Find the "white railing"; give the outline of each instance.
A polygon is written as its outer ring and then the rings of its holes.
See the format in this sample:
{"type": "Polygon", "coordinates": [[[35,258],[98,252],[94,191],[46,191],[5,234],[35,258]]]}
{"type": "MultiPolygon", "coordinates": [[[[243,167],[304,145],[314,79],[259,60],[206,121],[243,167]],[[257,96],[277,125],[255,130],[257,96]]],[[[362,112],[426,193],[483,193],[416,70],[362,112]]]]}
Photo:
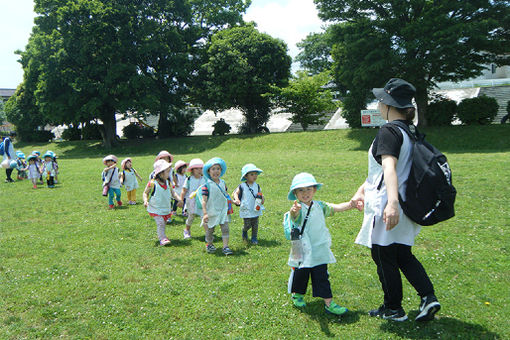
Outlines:
{"type": "Polygon", "coordinates": [[[480,80],[464,81],[453,83],[442,83],[438,84],[437,88],[446,90],[447,89],[459,89],[466,88],[487,87],[506,86],[510,86],[510,78],[503,78],[499,79],[486,79],[480,80]]]}

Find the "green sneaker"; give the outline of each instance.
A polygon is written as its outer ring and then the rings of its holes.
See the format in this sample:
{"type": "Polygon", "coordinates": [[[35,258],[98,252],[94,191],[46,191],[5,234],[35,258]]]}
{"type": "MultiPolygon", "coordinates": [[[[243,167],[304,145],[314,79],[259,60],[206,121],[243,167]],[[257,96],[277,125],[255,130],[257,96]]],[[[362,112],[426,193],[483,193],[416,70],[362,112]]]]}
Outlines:
{"type": "Polygon", "coordinates": [[[304,295],[302,294],[294,293],[291,298],[295,307],[301,308],[306,306],[306,304],[304,300],[304,295]]]}
{"type": "Polygon", "coordinates": [[[331,301],[330,306],[325,305],[325,308],[326,312],[331,314],[338,315],[342,315],[349,311],[348,310],[348,309],[344,307],[342,307],[336,304],[335,302],[331,301]]]}

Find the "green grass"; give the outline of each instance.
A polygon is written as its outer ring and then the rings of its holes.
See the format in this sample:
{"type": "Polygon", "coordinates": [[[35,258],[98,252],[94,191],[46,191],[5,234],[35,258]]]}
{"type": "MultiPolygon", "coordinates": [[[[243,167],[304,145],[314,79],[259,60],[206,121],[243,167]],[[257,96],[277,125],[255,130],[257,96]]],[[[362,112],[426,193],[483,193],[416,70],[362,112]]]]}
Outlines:
{"type": "MultiPolygon", "coordinates": [[[[248,246],[241,242],[242,221],[236,209],[230,228],[233,256],[209,255],[204,252],[203,231],[196,220],[192,228],[192,240],[182,241],[183,220],[179,217],[166,231],[173,245],[163,248],[156,245],[156,226],[141,204],[108,211],[101,190],[102,157],[108,153],[96,142],[65,142],[47,145],[15,145],[26,153],[51,149],[60,155],[61,181],[57,188],[32,190],[28,181],[12,184],[0,183],[0,339],[37,338],[211,338],[268,338],[425,339],[445,338],[466,339],[510,339],[510,265],[510,209],[510,130],[505,126],[428,128],[428,140],[448,155],[458,193],[455,218],[438,225],[423,228],[413,249],[429,273],[443,308],[435,321],[423,325],[414,322],[394,323],[368,317],[367,311],[379,305],[383,297],[368,249],[353,243],[362,221],[362,213],[352,211],[338,214],[326,220],[333,239],[332,249],[338,261],[329,267],[335,301],[352,311],[341,319],[325,315],[321,300],[311,297],[311,287],[305,298],[308,304],[304,312],[293,308],[286,290],[289,269],[286,263],[290,246],[283,236],[281,219],[290,206],[286,196],[293,175],[303,171],[312,172],[324,185],[315,198],[332,202],[347,201],[362,182],[367,170],[367,150],[376,130],[346,130],[254,136],[197,137],[124,143],[112,151],[121,159],[131,155],[135,167],[146,179],[157,151],[167,149],[179,159],[223,157],[229,166],[225,179],[231,191],[239,182],[240,168],[251,161],[264,170],[258,181],[266,197],[266,212],[260,221],[259,246],[248,246]]],[[[417,313],[418,297],[404,278],[404,307],[412,320],[417,313]]],[[[222,243],[217,229],[216,245],[222,243]]]]}

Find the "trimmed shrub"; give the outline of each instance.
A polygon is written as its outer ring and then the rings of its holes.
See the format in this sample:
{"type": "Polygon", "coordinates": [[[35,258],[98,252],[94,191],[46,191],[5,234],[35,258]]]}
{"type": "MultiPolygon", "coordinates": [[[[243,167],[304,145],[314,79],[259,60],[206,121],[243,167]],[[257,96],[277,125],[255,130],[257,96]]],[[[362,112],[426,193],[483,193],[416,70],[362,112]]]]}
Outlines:
{"type": "Polygon", "coordinates": [[[24,142],[47,142],[52,140],[55,136],[53,132],[44,130],[30,130],[32,131],[20,130],[19,129],[15,132],[17,132],[17,139],[24,142]]]}
{"type": "Polygon", "coordinates": [[[103,128],[103,124],[88,123],[82,126],[82,136],[84,140],[98,140],[102,139],[101,132],[100,128],[101,129],[103,128]]]}
{"type": "Polygon", "coordinates": [[[139,137],[141,134],[141,127],[136,123],[130,123],[130,124],[124,127],[123,127],[122,131],[124,136],[125,137],[130,140],[139,138],[139,137]]]}
{"type": "Polygon", "coordinates": [[[66,140],[71,141],[81,140],[81,129],[80,129],[77,127],[70,126],[62,132],[62,139],[66,140]]]}
{"type": "Polygon", "coordinates": [[[144,126],[140,128],[140,137],[143,138],[153,138],[155,135],[155,133],[153,129],[149,127],[144,126]]]}
{"type": "Polygon", "coordinates": [[[457,110],[457,105],[455,101],[440,95],[434,95],[431,102],[427,106],[426,116],[427,124],[431,126],[446,126],[451,125],[457,110]]]}
{"type": "Polygon", "coordinates": [[[213,124],[214,129],[212,133],[213,136],[218,135],[222,136],[229,133],[231,129],[231,126],[222,118],[221,118],[213,124]]]}
{"type": "Polygon", "coordinates": [[[471,98],[467,98],[461,101],[457,109],[457,115],[463,124],[469,125],[476,124],[490,124],[496,116],[499,108],[499,106],[495,98],[489,97],[484,95],[479,97],[471,98]]]}

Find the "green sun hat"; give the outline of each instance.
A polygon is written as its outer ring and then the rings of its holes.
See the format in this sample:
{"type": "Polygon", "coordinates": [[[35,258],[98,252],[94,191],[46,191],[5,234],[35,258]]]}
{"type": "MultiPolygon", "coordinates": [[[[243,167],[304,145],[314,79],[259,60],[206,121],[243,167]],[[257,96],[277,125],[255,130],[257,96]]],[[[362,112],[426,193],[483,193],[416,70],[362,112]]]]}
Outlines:
{"type": "Polygon", "coordinates": [[[323,184],[317,182],[313,175],[304,172],[296,175],[293,179],[288,195],[288,199],[291,200],[296,200],[297,198],[294,193],[295,189],[307,187],[314,186],[319,190],[322,186],[323,184]]]}
{"type": "Polygon", "coordinates": [[[242,172],[241,181],[246,181],[246,179],[245,177],[248,173],[252,172],[256,172],[259,174],[263,172],[264,171],[260,169],[255,166],[254,164],[250,163],[243,166],[241,172],[242,172]]]}

